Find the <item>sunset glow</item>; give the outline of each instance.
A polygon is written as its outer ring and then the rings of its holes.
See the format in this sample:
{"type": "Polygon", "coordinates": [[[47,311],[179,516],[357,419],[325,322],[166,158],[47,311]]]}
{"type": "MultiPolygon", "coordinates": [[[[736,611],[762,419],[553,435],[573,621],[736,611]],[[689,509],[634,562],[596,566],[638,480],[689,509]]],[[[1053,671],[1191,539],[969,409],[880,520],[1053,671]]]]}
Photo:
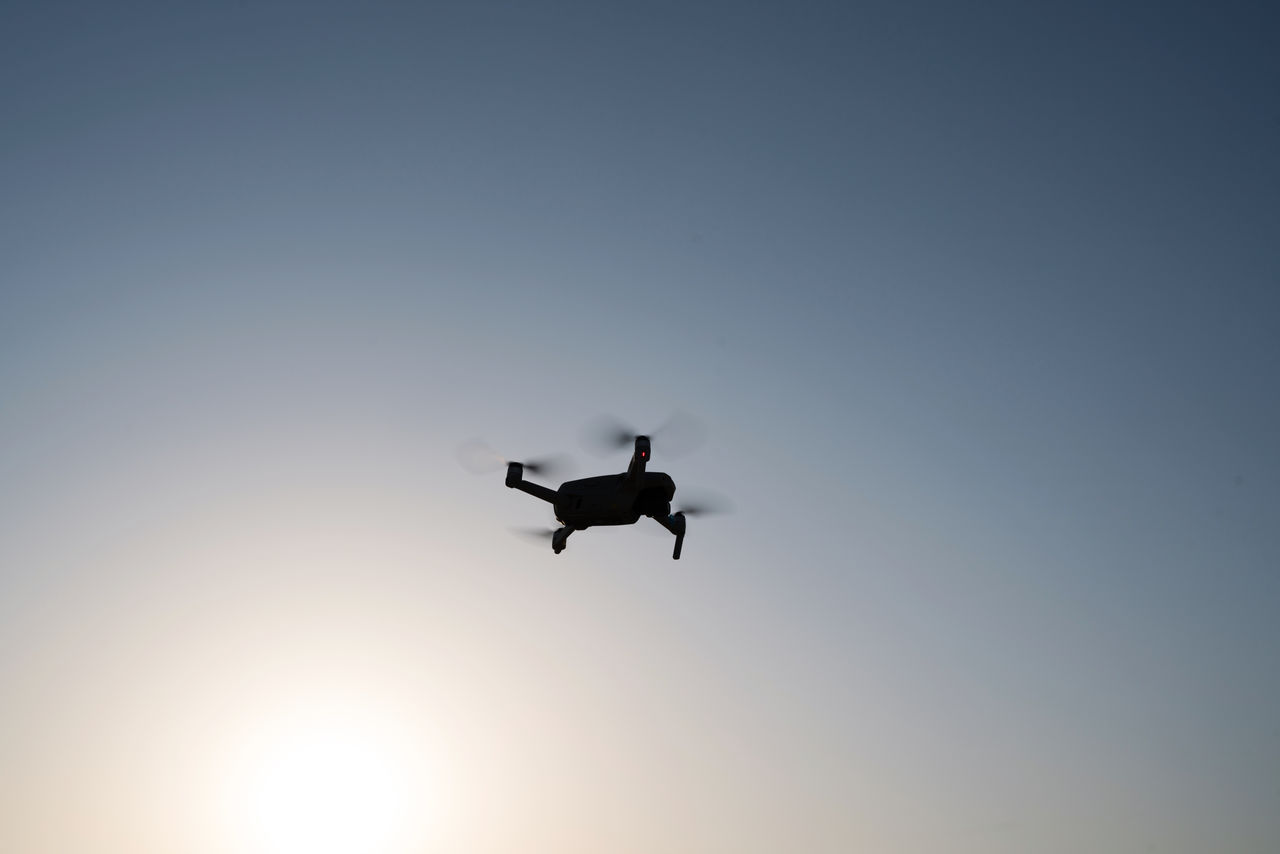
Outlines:
{"type": "Polygon", "coordinates": [[[608,3],[432,2],[106,3],[7,3],[0,49],[0,854],[1075,854],[1085,852],[1280,854],[1280,509],[1280,3],[608,3]]]}
{"type": "Polygon", "coordinates": [[[265,854],[388,854],[409,849],[426,805],[413,797],[421,791],[402,745],[396,745],[370,722],[343,715],[298,716],[263,733],[248,748],[231,780],[233,790],[229,798],[234,835],[240,837],[248,850],[265,854]]]}

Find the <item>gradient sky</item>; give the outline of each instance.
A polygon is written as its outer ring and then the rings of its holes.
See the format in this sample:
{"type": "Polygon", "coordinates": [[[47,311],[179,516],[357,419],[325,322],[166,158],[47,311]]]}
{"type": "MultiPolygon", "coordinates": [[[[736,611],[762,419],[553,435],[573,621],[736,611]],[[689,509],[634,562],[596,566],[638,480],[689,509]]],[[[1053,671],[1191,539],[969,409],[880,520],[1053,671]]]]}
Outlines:
{"type": "MultiPolygon", "coordinates": [[[[412,771],[414,843],[441,852],[1276,852],[1280,838],[1280,19],[1263,4],[531,4],[10,4],[0,38],[0,850],[32,852],[248,852],[235,816],[236,765],[300,715],[345,715],[386,740],[412,771]],[[697,454],[671,461],[655,443],[655,468],[733,497],[734,515],[692,521],[682,560],[641,527],[578,533],[560,557],[509,535],[508,527],[550,523],[547,506],[459,468],[455,447],[478,436],[511,456],[574,451],[580,425],[602,411],[651,428],[679,407],[699,415],[712,438],[697,454]]],[[[627,459],[578,456],[580,475],[620,470],[627,459]]]]}

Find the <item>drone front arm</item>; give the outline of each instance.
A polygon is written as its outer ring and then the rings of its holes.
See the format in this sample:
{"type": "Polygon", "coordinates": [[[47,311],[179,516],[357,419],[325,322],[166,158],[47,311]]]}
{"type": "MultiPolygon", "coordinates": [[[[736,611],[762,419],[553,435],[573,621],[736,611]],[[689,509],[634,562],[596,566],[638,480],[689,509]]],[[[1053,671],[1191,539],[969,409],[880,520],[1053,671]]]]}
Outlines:
{"type": "Polygon", "coordinates": [[[626,474],[627,480],[638,483],[644,480],[646,468],[651,454],[651,446],[649,436],[635,436],[635,449],[626,474]]]}
{"type": "Polygon", "coordinates": [[[523,464],[509,462],[505,482],[506,486],[520,490],[555,505],[558,497],[558,492],[538,484],[532,483],[523,479],[523,464]]]}

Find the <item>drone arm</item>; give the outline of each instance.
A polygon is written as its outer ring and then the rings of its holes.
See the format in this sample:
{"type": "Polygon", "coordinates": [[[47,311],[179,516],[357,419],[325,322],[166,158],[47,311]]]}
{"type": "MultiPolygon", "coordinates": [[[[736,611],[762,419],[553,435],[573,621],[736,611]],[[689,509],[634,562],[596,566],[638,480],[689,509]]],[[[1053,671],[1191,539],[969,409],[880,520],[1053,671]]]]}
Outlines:
{"type": "Polygon", "coordinates": [[[505,485],[525,492],[547,502],[554,504],[558,497],[558,491],[527,481],[523,479],[523,466],[519,463],[509,463],[505,485]]]}
{"type": "Polygon", "coordinates": [[[540,485],[522,480],[512,487],[553,504],[556,502],[558,494],[556,491],[540,485]]]}
{"type": "Polygon", "coordinates": [[[649,460],[651,449],[649,437],[645,436],[636,436],[635,441],[635,449],[626,474],[626,479],[631,482],[639,482],[643,481],[647,464],[649,460]]]}

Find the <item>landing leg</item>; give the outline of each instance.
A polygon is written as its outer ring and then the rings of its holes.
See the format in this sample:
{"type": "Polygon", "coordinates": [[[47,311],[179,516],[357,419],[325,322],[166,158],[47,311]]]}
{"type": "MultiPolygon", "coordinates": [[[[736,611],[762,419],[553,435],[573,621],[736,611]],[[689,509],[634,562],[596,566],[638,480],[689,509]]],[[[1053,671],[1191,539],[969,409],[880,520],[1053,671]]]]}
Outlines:
{"type": "Polygon", "coordinates": [[[567,547],[567,539],[574,529],[565,525],[553,532],[552,541],[553,550],[556,555],[560,553],[567,547]]]}
{"type": "Polygon", "coordinates": [[[672,557],[677,560],[680,558],[686,526],[686,520],[683,512],[677,512],[677,513],[666,517],[666,519],[655,517],[655,520],[665,528],[675,535],[676,538],[672,557]]]}

